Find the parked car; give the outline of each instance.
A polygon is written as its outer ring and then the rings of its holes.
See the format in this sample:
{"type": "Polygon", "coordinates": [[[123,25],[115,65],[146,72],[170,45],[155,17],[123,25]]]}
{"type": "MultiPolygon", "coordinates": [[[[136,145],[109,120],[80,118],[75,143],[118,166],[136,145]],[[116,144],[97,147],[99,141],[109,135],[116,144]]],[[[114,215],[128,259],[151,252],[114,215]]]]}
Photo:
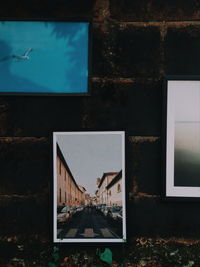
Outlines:
{"type": "Polygon", "coordinates": [[[114,221],[117,221],[120,217],[122,220],[122,207],[120,206],[112,206],[109,212],[108,213],[109,220],[110,219],[114,221]]]}
{"type": "Polygon", "coordinates": [[[106,205],[101,205],[100,209],[99,210],[104,216],[104,212],[106,205]]]}
{"type": "Polygon", "coordinates": [[[105,204],[99,204],[96,206],[96,210],[98,213],[102,213],[105,206],[105,204]]]}
{"type": "Polygon", "coordinates": [[[83,210],[83,206],[77,206],[76,209],[77,207],[77,212],[79,212],[83,210]]]}
{"type": "Polygon", "coordinates": [[[75,207],[71,207],[70,210],[72,215],[76,214],[77,210],[77,207],[73,206],[75,207]]]}
{"type": "Polygon", "coordinates": [[[59,213],[57,215],[57,224],[58,226],[62,226],[66,223],[69,222],[69,221],[71,217],[71,213],[70,209],[71,211],[70,207],[66,206],[64,207],[63,207],[59,213]]]}
{"type": "Polygon", "coordinates": [[[104,216],[108,216],[108,213],[110,213],[112,208],[112,206],[105,206],[103,210],[103,212],[104,216]]]}
{"type": "Polygon", "coordinates": [[[117,221],[115,222],[122,223],[123,216],[122,213],[122,208],[121,211],[117,214],[115,220],[117,221]]]}
{"type": "Polygon", "coordinates": [[[61,212],[61,210],[66,206],[64,205],[60,205],[62,206],[57,206],[57,214],[61,212]]]}

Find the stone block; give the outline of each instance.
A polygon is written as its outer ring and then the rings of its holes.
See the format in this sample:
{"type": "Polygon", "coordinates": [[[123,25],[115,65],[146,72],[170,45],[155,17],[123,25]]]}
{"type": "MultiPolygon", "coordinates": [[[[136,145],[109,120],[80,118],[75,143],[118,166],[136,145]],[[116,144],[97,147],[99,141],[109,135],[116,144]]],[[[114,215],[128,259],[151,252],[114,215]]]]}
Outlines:
{"type": "Polygon", "coordinates": [[[152,26],[144,27],[146,26],[139,26],[137,27],[130,24],[125,24],[115,25],[113,24],[105,28],[100,27],[95,32],[93,46],[93,64],[94,68],[93,75],[99,77],[122,77],[126,78],[131,77],[142,77],[140,76],[157,77],[161,74],[161,58],[160,35],[160,31],[158,27],[152,26]]]}
{"type": "Polygon", "coordinates": [[[199,48],[200,44],[200,26],[198,25],[193,26],[173,27],[169,27],[167,33],[165,45],[166,56],[166,73],[172,75],[199,75],[200,69],[200,62],[199,60],[200,52],[199,48]]]}
{"type": "Polygon", "coordinates": [[[0,122],[2,120],[4,127],[0,131],[0,136],[42,136],[51,137],[52,131],[68,131],[82,128],[81,127],[82,115],[82,105],[83,97],[57,97],[41,96],[33,97],[29,96],[25,97],[21,96],[11,96],[7,97],[1,98],[0,103],[0,107],[1,109],[1,103],[2,101],[2,106],[6,106],[6,111],[0,109],[0,118],[0,122]]]}
{"type": "Polygon", "coordinates": [[[127,217],[130,236],[134,236],[141,237],[139,236],[154,237],[169,237],[176,236],[174,237],[194,238],[198,239],[200,236],[200,231],[199,226],[200,220],[200,216],[197,212],[199,204],[198,202],[166,201],[162,200],[159,198],[141,198],[141,199],[130,202],[127,211],[128,217],[127,217]]]}
{"type": "Polygon", "coordinates": [[[129,135],[145,135],[149,136],[153,135],[156,136],[161,134],[162,114],[162,81],[154,82],[146,80],[141,81],[116,82],[112,81],[105,82],[99,81],[94,83],[91,96],[85,99],[83,122],[85,128],[110,130],[108,129],[119,130],[126,130],[129,135]]]}
{"type": "Polygon", "coordinates": [[[129,162],[127,162],[128,178],[130,179],[129,186],[129,193],[131,198],[131,195],[137,195],[139,192],[151,195],[156,195],[160,196],[163,192],[164,178],[161,173],[162,167],[162,153],[165,153],[161,149],[161,142],[159,138],[155,140],[151,140],[149,137],[145,142],[145,136],[143,142],[142,138],[139,142],[135,141],[131,141],[128,145],[128,149],[129,153],[126,160],[129,162]]]}
{"type": "Polygon", "coordinates": [[[142,0],[144,1],[136,0],[110,0],[110,8],[111,18],[114,19],[124,21],[170,21],[193,20],[198,20],[200,17],[200,2],[195,0],[184,0],[186,1],[174,0],[175,1],[167,0],[164,1],[160,0],[142,0]]]}
{"type": "Polygon", "coordinates": [[[51,238],[50,234],[53,220],[51,216],[52,208],[50,204],[51,203],[50,198],[48,204],[48,195],[44,196],[38,195],[34,197],[29,196],[23,197],[12,195],[14,196],[0,196],[0,212],[1,216],[0,227],[0,232],[1,238],[17,236],[15,237],[28,240],[31,236],[34,240],[36,238],[35,236],[41,235],[40,237],[41,239],[46,236],[46,238],[51,238]]]}
{"type": "Polygon", "coordinates": [[[0,156],[1,168],[0,191],[1,194],[31,194],[46,192],[50,189],[52,181],[52,171],[50,149],[47,143],[47,141],[42,138],[30,138],[20,139],[2,138],[0,141],[0,156]]]}
{"type": "Polygon", "coordinates": [[[15,18],[25,19],[29,18],[38,19],[57,19],[61,18],[66,20],[72,18],[91,18],[93,10],[96,0],[88,0],[87,2],[80,0],[67,1],[61,0],[54,1],[52,0],[49,1],[45,0],[42,1],[38,0],[32,0],[28,1],[28,2],[24,0],[20,1],[15,1],[9,0],[5,2],[1,8],[0,13],[1,18],[5,18],[6,19],[14,17],[15,18]]]}

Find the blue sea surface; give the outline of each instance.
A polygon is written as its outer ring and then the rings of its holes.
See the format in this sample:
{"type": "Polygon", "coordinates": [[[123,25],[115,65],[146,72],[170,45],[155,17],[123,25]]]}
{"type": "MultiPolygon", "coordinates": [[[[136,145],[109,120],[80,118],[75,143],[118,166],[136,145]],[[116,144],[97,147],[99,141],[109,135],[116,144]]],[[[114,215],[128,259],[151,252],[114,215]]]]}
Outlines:
{"type": "Polygon", "coordinates": [[[85,22],[42,22],[20,21],[7,21],[5,22],[0,22],[0,92],[19,92],[62,93],[83,93],[88,91],[88,33],[89,23],[85,22]],[[30,59],[19,59],[16,57],[22,55],[29,49],[33,49],[28,55],[30,59]]]}

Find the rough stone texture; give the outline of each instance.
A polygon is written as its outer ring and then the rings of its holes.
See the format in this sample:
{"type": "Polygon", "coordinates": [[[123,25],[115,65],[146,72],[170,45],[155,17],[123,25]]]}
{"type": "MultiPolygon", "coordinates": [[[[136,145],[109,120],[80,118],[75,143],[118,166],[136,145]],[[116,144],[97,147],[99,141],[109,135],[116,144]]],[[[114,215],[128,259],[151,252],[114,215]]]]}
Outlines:
{"type": "Polygon", "coordinates": [[[93,53],[93,75],[101,77],[139,77],[143,76],[152,77],[157,77],[160,75],[161,65],[161,54],[160,31],[158,27],[152,26],[147,27],[143,26],[137,27],[127,24],[112,24],[108,26],[106,25],[101,26],[98,25],[94,32],[93,53]]]}
{"type": "Polygon", "coordinates": [[[179,0],[164,0],[166,1],[158,0],[142,0],[144,1],[138,0],[110,0],[110,8],[111,18],[114,19],[124,21],[150,21],[154,20],[161,21],[165,21],[170,20],[175,21],[180,20],[178,21],[187,20],[198,20],[200,17],[200,2],[195,0],[187,0],[183,1],[179,0]]]}
{"type": "Polygon", "coordinates": [[[48,194],[40,195],[38,194],[34,196],[14,196],[10,197],[5,195],[0,197],[0,205],[1,223],[0,232],[1,240],[11,237],[17,240],[18,239],[28,240],[30,238],[34,240],[38,238],[39,234],[41,240],[45,238],[51,240],[50,236],[52,229],[52,220],[51,209],[52,211],[51,199],[48,194]]]}
{"type": "Polygon", "coordinates": [[[163,192],[162,191],[162,187],[164,183],[164,177],[162,177],[162,171],[161,173],[162,168],[161,151],[161,143],[159,138],[158,140],[150,142],[151,141],[137,142],[133,142],[129,143],[129,160],[127,166],[129,173],[130,184],[129,187],[129,195],[130,199],[138,196],[138,193],[141,192],[148,195],[156,195],[160,196],[163,192]]]}
{"type": "Polygon", "coordinates": [[[96,1],[94,0],[83,1],[81,0],[66,0],[68,1],[63,0],[51,1],[45,0],[39,1],[41,0],[36,0],[24,1],[26,0],[18,1],[9,0],[3,3],[3,8],[0,9],[0,13],[1,19],[5,18],[6,19],[10,18],[27,19],[45,19],[43,18],[50,19],[65,19],[91,18],[94,6],[96,1]]]}
{"type": "Polygon", "coordinates": [[[115,68],[116,76],[126,77],[143,76],[159,76],[160,56],[160,33],[158,28],[154,27],[147,27],[149,28],[141,27],[134,27],[130,25],[125,26],[127,27],[120,27],[116,34],[115,47],[114,56],[115,54],[114,60],[113,58],[115,68]]]}
{"type": "Polygon", "coordinates": [[[12,126],[8,124],[9,118],[9,106],[6,100],[5,102],[1,97],[0,102],[0,136],[6,136],[11,134],[10,130],[12,127],[12,126]]]}
{"type": "MultiPolygon", "coordinates": [[[[34,97],[12,96],[0,98],[0,212],[0,266],[47,266],[52,260],[53,245],[52,240],[52,189],[53,185],[52,172],[52,149],[51,136],[53,131],[98,130],[126,130],[127,225],[128,229],[128,245],[109,246],[114,253],[114,267],[126,262],[127,266],[177,266],[199,266],[199,255],[200,233],[199,226],[200,222],[198,202],[164,201],[161,197],[164,175],[162,175],[162,120],[164,119],[162,111],[162,74],[199,74],[200,68],[199,57],[200,37],[200,0],[187,1],[133,0],[75,0],[41,1],[37,0],[23,1],[7,0],[0,8],[1,19],[61,19],[72,20],[80,18],[93,20],[91,63],[92,71],[91,96],[79,97],[34,97]],[[21,263],[13,263],[13,257],[21,258],[21,263]]],[[[105,248],[105,244],[92,246],[93,251],[84,245],[63,244],[60,248],[60,265],[67,256],[72,266],[82,267],[86,263],[90,266],[99,264],[96,251],[97,247],[105,248]]]]}
{"type": "Polygon", "coordinates": [[[85,103],[84,113],[85,111],[83,127],[94,129],[116,130],[121,129],[127,130],[128,135],[161,135],[161,114],[162,100],[161,91],[162,81],[135,80],[126,82],[120,81],[113,82],[111,81],[103,81],[99,80],[94,83],[91,97],[84,99],[85,103]]]}
{"type": "Polygon", "coordinates": [[[158,236],[163,238],[175,236],[176,238],[180,237],[189,238],[198,238],[200,235],[199,222],[200,224],[200,217],[196,210],[198,209],[199,203],[197,202],[186,202],[176,201],[178,202],[170,201],[166,201],[158,197],[150,198],[145,197],[136,199],[130,203],[131,209],[129,210],[128,219],[129,230],[131,233],[131,235],[139,237],[143,236],[148,237],[158,236]]]}
{"type": "Polygon", "coordinates": [[[38,139],[36,138],[27,138],[23,139],[17,138],[2,138],[0,141],[0,161],[1,169],[0,190],[0,194],[7,194],[11,193],[16,194],[27,194],[42,192],[47,192],[50,188],[50,184],[52,183],[51,178],[52,175],[50,165],[51,160],[49,154],[51,150],[47,141],[43,138],[38,139]]]}
{"type": "Polygon", "coordinates": [[[51,133],[54,131],[67,131],[79,129],[81,128],[82,111],[82,107],[83,97],[45,97],[34,96],[32,97],[14,96],[7,97],[1,98],[0,103],[2,102],[2,109],[5,104],[6,113],[4,110],[0,115],[0,120],[3,124],[1,129],[0,127],[0,136],[37,136],[39,137],[44,136],[51,137],[51,133]]]}
{"type": "Polygon", "coordinates": [[[92,48],[92,54],[91,52],[92,60],[92,75],[95,76],[103,76],[103,77],[107,76],[111,76],[113,71],[112,60],[112,55],[110,52],[112,49],[112,42],[111,33],[107,25],[96,24],[96,26],[94,23],[92,37],[93,35],[92,48]]]}
{"type": "Polygon", "coordinates": [[[91,96],[89,97],[36,97],[24,97],[20,96],[16,97],[4,97],[2,100],[2,108],[7,109],[0,116],[4,127],[0,128],[0,136],[42,136],[51,137],[52,131],[67,131],[80,130],[85,128],[98,129],[127,129],[130,135],[159,135],[161,132],[161,117],[162,97],[161,93],[162,81],[144,80],[138,80],[128,81],[128,83],[107,81],[109,82],[95,81],[92,85],[91,96]],[[139,99],[144,102],[141,106],[139,99]]]}
{"type": "Polygon", "coordinates": [[[199,60],[200,52],[199,48],[200,44],[200,25],[190,25],[192,26],[178,27],[169,27],[167,33],[165,46],[166,54],[166,73],[176,75],[199,75],[200,71],[200,64],[199,60]]]}
{"type": "Polygon", "coordinates": [[[164,267],[171,266],[198,266],[199,258],[198,260],[199,250],[199,241],[195,240],[193,241],[191,240],[175,239],[171,238],[167,239],[158,238],[160,239],[148,238],[138,238],[133,240],[132,245],[129,249],[130,253],[128,257],[127,266],[131,266],[128,264],[129,262],[133,263],[133,262],[138,264],[132,266],[135,266],[139,265],[148,266],[164,267]]]}

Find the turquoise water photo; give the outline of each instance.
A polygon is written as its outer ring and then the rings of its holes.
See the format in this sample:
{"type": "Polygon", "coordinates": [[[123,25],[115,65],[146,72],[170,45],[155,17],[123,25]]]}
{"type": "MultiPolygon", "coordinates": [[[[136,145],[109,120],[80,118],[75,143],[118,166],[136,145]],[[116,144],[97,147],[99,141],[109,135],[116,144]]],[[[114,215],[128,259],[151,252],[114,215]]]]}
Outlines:
{"type": "Polygon", "coordinates": [[[0,24],[0,86],[0,92],[9,93],[88,93],[88,54],[89,32],[89,22],[55,22],[23,21],[2,21],[0,24]]]}

